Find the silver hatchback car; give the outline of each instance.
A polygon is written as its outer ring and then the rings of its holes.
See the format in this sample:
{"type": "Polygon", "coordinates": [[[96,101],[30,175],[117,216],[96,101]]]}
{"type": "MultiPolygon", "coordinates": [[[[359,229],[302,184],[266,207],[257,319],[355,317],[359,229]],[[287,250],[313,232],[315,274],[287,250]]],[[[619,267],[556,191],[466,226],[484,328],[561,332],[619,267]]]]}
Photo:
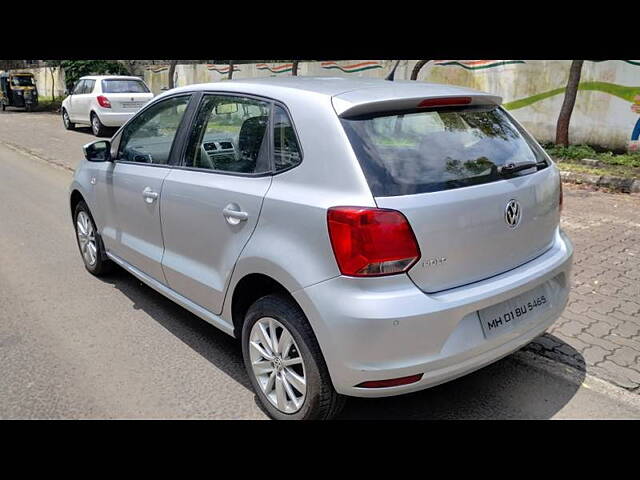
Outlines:
{"type": "Polygon", "coordinates": [[[224,332],[240,339],[246,369],[260,402],[271,417],[279,419],[324,419],[337,415],[346,396],[377,397],[410,393],[462,376],[510,354],[544,332],[559,317],[568,299],[573,247],[559,227],[562,191],[558,170],[537,142],[500,106],[501,98],[465,88],[432,84],[361,79],[290,77],[193,85],[168,91],[151,101],[110,139],[89,143],[70,187],[70,208],[86,270],[99,276],[115,264],[224,332]]]}

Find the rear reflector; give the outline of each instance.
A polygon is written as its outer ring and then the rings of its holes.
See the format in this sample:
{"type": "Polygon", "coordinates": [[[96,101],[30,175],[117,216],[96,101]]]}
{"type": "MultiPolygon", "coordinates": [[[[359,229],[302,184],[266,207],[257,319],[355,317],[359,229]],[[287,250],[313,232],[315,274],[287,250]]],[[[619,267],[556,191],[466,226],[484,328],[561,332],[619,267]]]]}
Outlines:
{"type": "Polygon", "coordinates": [[[563,192],[562,179],[560,179],[559,194],[559,210],[561,214],[563,207],[563,192]]]}
{"type": "Polygon", "coordinates": [[[379,388],[392,387],[396,386],[405,385],[417,382],[422,379],[423,373],[420,374],[404,377],[393,379],[373,381],[369,381],[356,385],[357,388],[379,388]]]}
{"type": "Polygon", "coordinates": [[[426,99],[422,101],[418,104],[418,108],[423,107],[451,106],[462,105],[466,105],[471,103],[472,97],[445,97],[443,98],[434,98],[426,99]]]}
{"type": "Polygon", "coordinates": [[[404,215],[396,210],[359,207],[331,207],[327,213],[329,235],[336,260],[342,274],[356,277],[389,275],[407,271],[420,257],[420,251],[412,229],[404,215]]]}

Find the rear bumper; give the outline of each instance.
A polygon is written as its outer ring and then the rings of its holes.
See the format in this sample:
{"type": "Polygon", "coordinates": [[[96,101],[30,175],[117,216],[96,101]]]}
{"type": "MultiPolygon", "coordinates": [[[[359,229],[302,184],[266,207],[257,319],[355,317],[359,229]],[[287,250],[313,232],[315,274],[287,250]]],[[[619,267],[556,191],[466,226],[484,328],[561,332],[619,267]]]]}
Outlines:
{"type": "Polygon", "coordinates": [[[137,111],[132,112],[118,113],[110,112],[105,109],[100,109],[102,110],[96,112],[102,124],[108,127],[119,127],[125,124],[129,119],[133,117],[137,111]]]}
{"type": "Polygon", "coordinates": [[[380,397],[408,393],[440,384],[476,370],[517,350],[548,329],[563,311],[568,299],[573,248],[568,238],[558,229],[552,248],[541,256],[511,271],[476,283],[434,294],[425,294],[405,275],[366,279],[345,277],[336,277],[295,292],[294,296],[308,316],[320,344],[335,388],[340,394],[363,397],[380,397]],[[499,303],[546,283],[550,286],[551,308],[543,314],[535,315],[511,330],[491,339],[485,339],[477,311],[499,303]],[[372,389],[354,387],[362,382],[403,377],[423,373],[421,381],[409,385],[372,389]]]}

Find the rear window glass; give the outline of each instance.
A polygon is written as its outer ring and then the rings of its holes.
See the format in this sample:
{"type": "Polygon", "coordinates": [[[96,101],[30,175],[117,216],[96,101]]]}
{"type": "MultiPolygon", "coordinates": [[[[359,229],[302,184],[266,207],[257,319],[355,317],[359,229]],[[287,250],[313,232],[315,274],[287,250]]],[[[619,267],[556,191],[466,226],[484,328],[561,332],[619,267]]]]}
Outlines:
{"type": "Polygon", "coordinates": [[[102,80],[102,89],[103,93],[147,93],[150,91],[143,82],[139,80],[128,80],[115,79],[111,80],[102,80]]]}
{"type": "MultiPolygon", "coordinates": [[[[524,133],[512,123],[504,111],[500,107],[462,108],[433,111],[414,111],[405,113],[352,119],[341,119],[342,123],[374,196],[396,196],[438,191],[485,183],[502,179],[497,168],[510,163],[540,163],[539,167],[547,166],[544,156],[533,140],[524,137],[524,133]]],[[[536,170],[528,169],[516,174],[526,174],[536,170]]]]}

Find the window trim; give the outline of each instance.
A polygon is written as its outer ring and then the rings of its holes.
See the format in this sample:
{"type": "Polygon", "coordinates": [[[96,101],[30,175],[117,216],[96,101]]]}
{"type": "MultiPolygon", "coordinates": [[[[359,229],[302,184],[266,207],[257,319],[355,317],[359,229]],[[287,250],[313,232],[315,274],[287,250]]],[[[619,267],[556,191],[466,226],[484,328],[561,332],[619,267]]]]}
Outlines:
{"type": "Polygon", "coordinates": [[[138,165],[152,167],[174,168],[174,157],[178,143],[184,135],[185,125],[190,125],[192,120],[191,116],[186,121],[186,118],[190,115],[195,96],[194,92],[180,92],[173,95],[168,96],[154,102],[150,102],[141,109],[128,121],[123,125],[120,128],[112,138],[112,144],[111,153],[115,149],[115,156],[112,157],[114,164],[122,163],[120,164],[138,165]],[[180,97],[189,97],[189,101],[187,102],[185,111],[181,119],[172,143],[169,153],[167,164],[158,164],[137,162],[122,160],[119,158],[122,133],[126,127],[148,109],[165,102],[180,97]]]}
{"type": "Polygon", "coordinates": [[[242,177],[260,178],[261,177],[278,175],[301,165],[304,158],[304,154],[297,130],[289,109],[285,103],[273,98],[249,93],[212,90],[202,90],[193,92],[200,95],[194,108],[194,112],[189,122],[189,127],[184,136],[184,141],[176,163],[173,167],[180,170],[193,171],[211,174],[228,175],[242,177]],[[186,151],[188,144],[188,135],[193,127],[197,114],[200,109],[203,100],[206,95],[237,97],[249,98],[269,103],[271,108],[270,110],[268,130],[269,136],[269,143],[268,141],[270,170],[259,173],[251,173],[233,172],[186,166],[186,151]],[[275,105],[281,106],[286,113],[291,123],[300,152],[300,162],[296,165],[290,167],[279,171],[275,171],[274,146],[274,137],[273,118],[275,105]]]}

